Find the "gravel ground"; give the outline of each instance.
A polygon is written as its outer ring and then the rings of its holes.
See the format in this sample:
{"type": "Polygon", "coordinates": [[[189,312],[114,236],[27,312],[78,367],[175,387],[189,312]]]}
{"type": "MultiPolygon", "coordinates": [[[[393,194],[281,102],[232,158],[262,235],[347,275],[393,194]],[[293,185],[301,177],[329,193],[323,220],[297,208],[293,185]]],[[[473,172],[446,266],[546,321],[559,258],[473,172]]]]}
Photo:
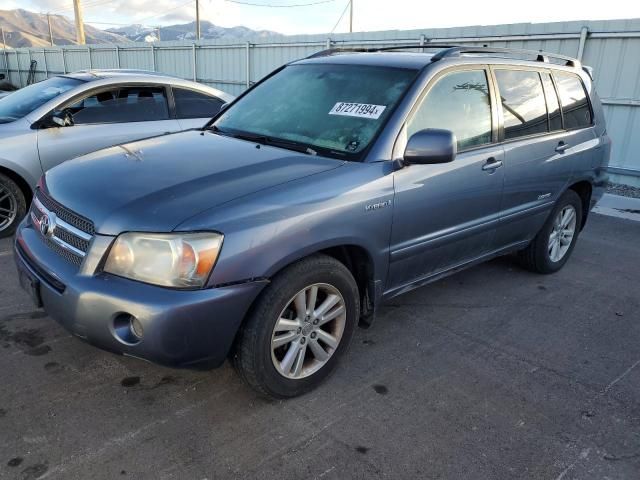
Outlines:
{"type": "Polygon", "coordinates": [[[622,184],[610,183],[607,188],[607,193],[629,197],[634,198],[640,198],[640,187],[635,187],[622,184]]]}

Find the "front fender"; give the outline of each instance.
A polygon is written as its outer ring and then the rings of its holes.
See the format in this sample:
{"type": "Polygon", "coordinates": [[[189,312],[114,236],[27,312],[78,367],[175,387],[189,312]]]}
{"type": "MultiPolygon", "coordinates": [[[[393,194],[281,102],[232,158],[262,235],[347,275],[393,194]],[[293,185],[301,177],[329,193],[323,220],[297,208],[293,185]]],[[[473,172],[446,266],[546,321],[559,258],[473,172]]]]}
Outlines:
{"type": "Polygon", "coordinates": [[[210,280],[211,286],[261,278],[269,278],[288,265],[313,253],[332,247],[353,245],[363,248],[372,260],[375,280],[386,280],[389,253],[389,238],[392,220],[394,188],[389,166],[382,163],[349,163],[340,168],[297,180],[230,202],[189,221],[175,229],[184,231],[203,230],[221,231],[225,236],[221,253],[210,280]]]}

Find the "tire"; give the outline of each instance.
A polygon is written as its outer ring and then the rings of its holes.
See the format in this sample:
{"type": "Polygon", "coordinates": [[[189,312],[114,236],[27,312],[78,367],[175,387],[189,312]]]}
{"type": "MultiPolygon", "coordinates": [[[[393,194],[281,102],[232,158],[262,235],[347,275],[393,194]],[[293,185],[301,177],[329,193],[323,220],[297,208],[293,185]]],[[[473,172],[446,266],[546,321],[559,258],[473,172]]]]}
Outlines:
{"type": "Polygon", "coordinates": [[[27,208],[25,196],[17,184],[10,178],[5,175],[0,173],[0,238],[8,237],[14,234],[20,221],[24,218],[27,208]]]}
{"type": "Polygon", "coordinates": [[[521,263],[525,268],[536,273],[549,274],[559,271],[568,260],[575,246],[582,224],[582,200],[574,190],[567,190],[559,199],[544,225],[526,249],[518,252],[521,263]],[[576,218],[569,221],[568,227],[573,226],[573,233],[569,241],[566,233],[568,228],[558,231],[560,216],[572,211],[576,218]],[[553,250],[552,239],[557,245],[558,250],[553,250]]]}
{"type": "Polygon", "coordinates": [[[343,264],[331,257],[318,254],[302,260],[288,267],[276,275],[257,300],[237,335],[232,354],[232,362],[242,379],[260,394],[267,397],[286,398],[298,396],[315,388],[330,375],[349,345],[359,318],[359,295],[356,283],[350,272],[343,264]],[[309,312],[311,308],[303,308],[311,303],[312,288],[316,288],[315,312],[319,315],[306,315],[301,320],[297,310],[309,312]],[[332,342],[337,339],[337,344],[334,349],[324,342],[328,333],[332,342]],[[321,315],[322,306],[332,305],[321,315]],[[318,347],[325,351],[324,356],[318,351],[318,347]],[[303,297],[306,304],[297,303],[303,297]],[[319,323],[334,316],[323,324],[319,323]]]}

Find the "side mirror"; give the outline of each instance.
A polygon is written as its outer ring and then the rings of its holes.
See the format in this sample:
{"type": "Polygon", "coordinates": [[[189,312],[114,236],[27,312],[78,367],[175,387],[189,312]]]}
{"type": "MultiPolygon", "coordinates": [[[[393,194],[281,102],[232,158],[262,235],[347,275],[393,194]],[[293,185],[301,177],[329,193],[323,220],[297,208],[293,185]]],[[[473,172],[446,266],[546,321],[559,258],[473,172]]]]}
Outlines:
{"type": "Polygon", "coordinates": [[[74,125],[73,117],[70,111],[66,109],[60,111],[54,111],[42,119],[39,123],[39,128],[47,128],[66,127],[74,125]]]}
{"type": "Polygon", "coordinates": [[[457,141],[454,133],[448,130],[428,128],[417,132],[411,136],[407,143],[403,157],[405,164],[438,164],[451,162],[455,159],[457,152],[457,141]]]}
{"type": "Polygon", "coordinates": [[[0,80],[4,80],[6,77],[6,75],[2,73],[1,75],[0,73],[0,80]]]}

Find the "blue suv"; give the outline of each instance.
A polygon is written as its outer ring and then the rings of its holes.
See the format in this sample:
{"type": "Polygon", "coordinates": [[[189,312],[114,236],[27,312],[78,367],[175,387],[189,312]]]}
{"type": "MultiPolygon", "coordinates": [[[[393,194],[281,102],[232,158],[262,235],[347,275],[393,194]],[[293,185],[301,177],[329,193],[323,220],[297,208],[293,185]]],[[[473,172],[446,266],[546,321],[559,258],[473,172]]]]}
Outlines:
{"type": "Polygon", "coordinates": [[[28,215],[16,233],[15,252],[21,283],[39,306],[76,336],[103,349],[171,366],[216,367],[230,357],[243,379],[262,394],[281,398],[303,394],[328,376],[348,347],[357,324],[371,325],[380,302],[497,255],[516,253],[525,267],[540,273],[556,273],[568,260],[591,209],[603,193],[611,144],[589,71],[575,59],[546,53],[486,48],[430,45],[381,49],[328,50],[281,67],[239,97],[201,129],[159,136],[90,153],[48,171],[40,182],[28,215]]]}

